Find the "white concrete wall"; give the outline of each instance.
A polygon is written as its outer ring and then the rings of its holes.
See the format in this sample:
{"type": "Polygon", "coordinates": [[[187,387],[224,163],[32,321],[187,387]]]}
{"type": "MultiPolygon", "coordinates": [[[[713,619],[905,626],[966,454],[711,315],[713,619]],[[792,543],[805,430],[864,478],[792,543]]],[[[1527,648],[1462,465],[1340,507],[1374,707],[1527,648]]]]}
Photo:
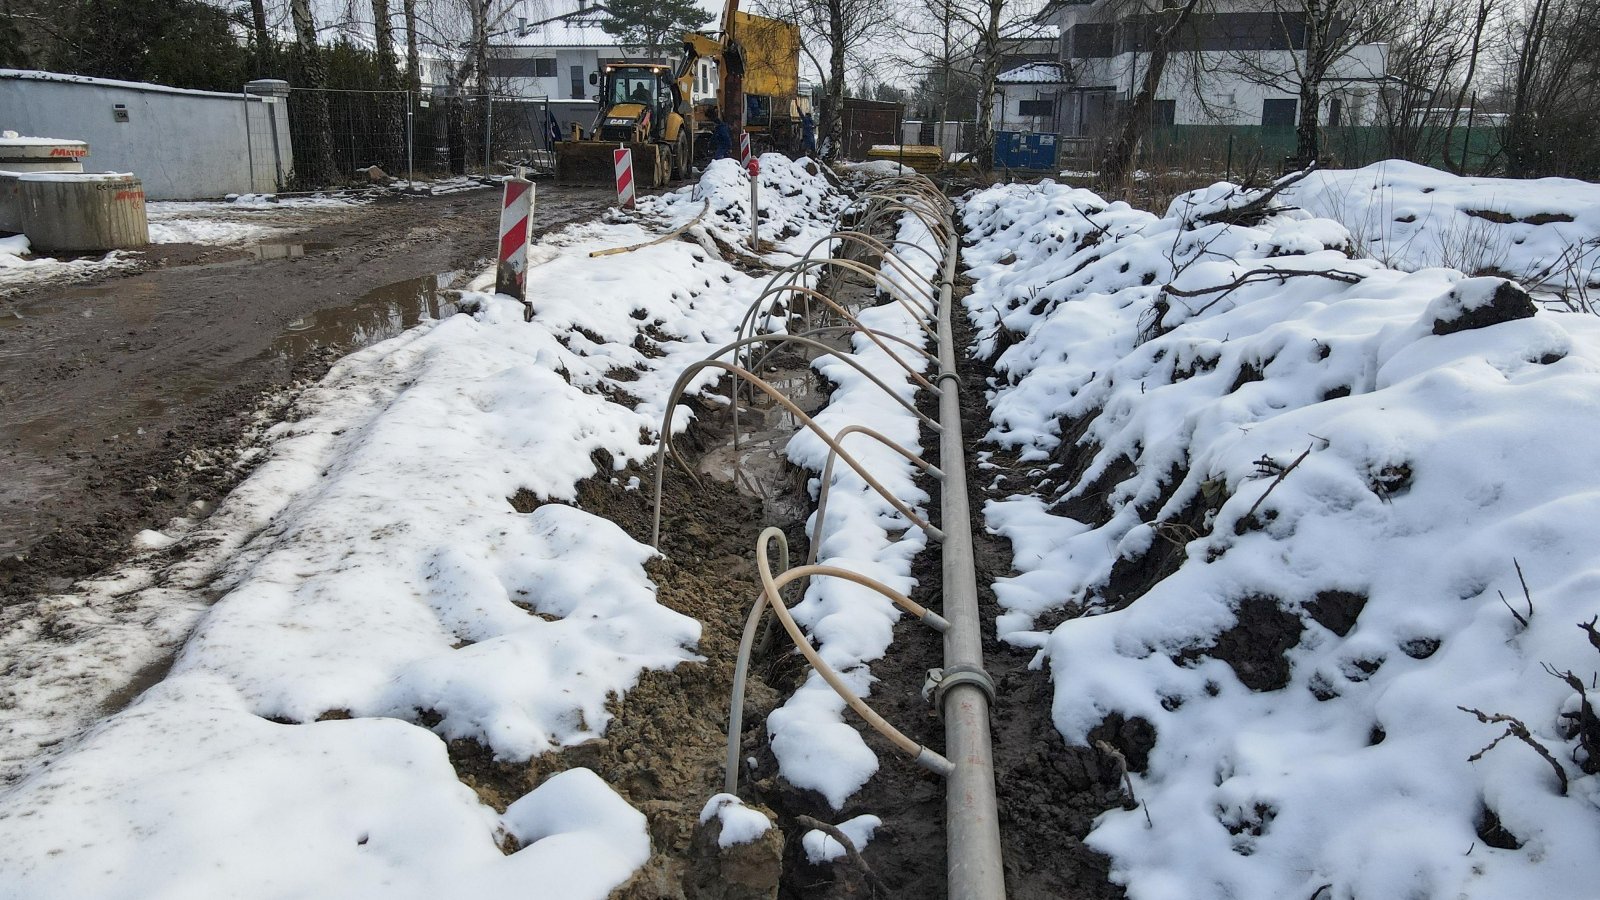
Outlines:
{"type": "Polygon", "coordinates": [[[159,86],[55,74],[0,69],[0,130],[15,130],[24,135],[82,140],[90,145],[85,171],[129,172],[141,179],[149,200],[203,199],[253,191],[266,192],[280,190],[279,172],[286,178],[294,163],[285,102],[241,95],[181,90],[159,86]],[[128,122],[117,122],[113,113],[116,104],[127,106],[128,122]],[[274,157],[274,131],[278,150],[274,157]]]}
{"type": "MultiPolygon", "coordinates": [[[[1176,100],[1175,125],[1213,124],[1260,125],[1264,99],[1297,99],[1299,87],[1295,63],[1296,51],[1263,51],[1252,56],[1252,65],[1281,75],[1268,84],[1239,75],[1237,58],[1225,51],[1170,57],[1156,98],[1176,100]]],[[[1318,122],[1328,124],[1329,98],[1337,96],[1344,102],[1340,125],[1371,125],[1376,114],[1378,84],[1371,81],[1383,75],[1387,59],[1387,45],[1362,45],[1338,61],[1323,84],[1323,101],[1318,122]]],[[[1113,57],[1078,62],[1079,85],[1115,87],[1119,98],[1128,97],[1130,81],[1137,89],[1149,60],[1146,54],[1126,53],[1113,57]]]]}

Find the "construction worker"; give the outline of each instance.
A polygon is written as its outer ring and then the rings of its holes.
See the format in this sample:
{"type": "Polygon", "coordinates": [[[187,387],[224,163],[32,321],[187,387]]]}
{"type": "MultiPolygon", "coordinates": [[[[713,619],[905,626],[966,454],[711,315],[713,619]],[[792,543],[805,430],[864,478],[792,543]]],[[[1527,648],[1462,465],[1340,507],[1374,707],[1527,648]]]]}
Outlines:
{"type": "Polygon", "coordinates": [[[722,118],[716,109],[711,109],[708,114],[714,124],[713,135],[713,159],[724,159],[732,156],[732,144],[733,138],[731,128],[722,118]]]}

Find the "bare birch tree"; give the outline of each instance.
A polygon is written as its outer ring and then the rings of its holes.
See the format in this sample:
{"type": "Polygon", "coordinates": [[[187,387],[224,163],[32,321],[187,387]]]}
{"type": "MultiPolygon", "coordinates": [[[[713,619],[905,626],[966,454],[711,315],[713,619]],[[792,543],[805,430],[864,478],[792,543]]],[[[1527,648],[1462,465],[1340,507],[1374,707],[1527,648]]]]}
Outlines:
{"type": "Polygon", "coordinates": [[[1131,174],[1138,146],[1151,122],[1155,96],[1161,86],[1168,58],[1178,44],[1179,36],[1200,4],[1200,0],[1182,0],[1176,5],[1163,5],[1146,17],[1142,17],[1152,32],[1146,65],[1139,89],[1124,107],[1116,136],[1109,145],[1101,161],[1101,177],[1108,184],[1121,184],[1131,174]]]}
{"type": "Polygon", "coordinates": [[[296,148],[296,177],[302,184],[319,185],[328,183],[336,174],[332,151],[332,137],[327,96],[323,90],[327,83],[327,71],[319,43],[309,0],[290,0],[290,12],[296,36],[295,52],[306,91],[302,99],[308,124],[300,140],[302,146],[296,148]]]}
{"type": "Polygon", "coordinates": [[[1297,93],[1295,158],[1303,163],[1317,159],[1322,153],[1319,129],[1325,85],[1343,62],[1355,60],[1355,51],[1362,46],[1382,42],[1394,32],[1395,24],[1407,14],[1407,6],[1390,0],[1252,0],[1249,9],[1269,15],[1279,46],[1269,49],[1243,49],[1228,52],[1224,68],[1243,79],[1269,87],[1297,93]]]}

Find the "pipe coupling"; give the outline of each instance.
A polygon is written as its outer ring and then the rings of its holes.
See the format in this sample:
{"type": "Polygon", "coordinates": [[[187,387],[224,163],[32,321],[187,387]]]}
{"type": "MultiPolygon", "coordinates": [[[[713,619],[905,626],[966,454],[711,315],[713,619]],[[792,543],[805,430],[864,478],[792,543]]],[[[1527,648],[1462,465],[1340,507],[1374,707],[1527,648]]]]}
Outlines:
{"type": "Polygon", "coordinates": [[[960,665],[941,669],[931,669],[928,673],[928,680],[924,690],[925,698],[931,691],[933,705],[942,714],[945,694],[952,688],[962,684],[976,685],[985,695],[992,706],[997,698],[996,686],[990,675],[981,667],[969,665],[960,665]]]}

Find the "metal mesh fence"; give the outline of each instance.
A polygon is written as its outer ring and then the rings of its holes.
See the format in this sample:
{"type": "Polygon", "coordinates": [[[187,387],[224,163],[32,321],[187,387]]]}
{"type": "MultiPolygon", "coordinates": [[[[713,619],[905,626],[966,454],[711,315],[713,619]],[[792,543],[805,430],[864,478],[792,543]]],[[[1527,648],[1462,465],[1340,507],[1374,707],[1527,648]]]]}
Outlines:
{"type": "Polygon", "coordinates": [[[501,95],[441,95],[429,92],[292,88],[288,98],[289,125],[294,149],[293,169],[287,183],[298,189],[320,188],[371,179],[370,167],[375,166],[388,176],[414,181],[464,175],[483,176],[506,174],[519,166],[537,170],[553,168],[551,113],[548,98],[501,95]]]}

